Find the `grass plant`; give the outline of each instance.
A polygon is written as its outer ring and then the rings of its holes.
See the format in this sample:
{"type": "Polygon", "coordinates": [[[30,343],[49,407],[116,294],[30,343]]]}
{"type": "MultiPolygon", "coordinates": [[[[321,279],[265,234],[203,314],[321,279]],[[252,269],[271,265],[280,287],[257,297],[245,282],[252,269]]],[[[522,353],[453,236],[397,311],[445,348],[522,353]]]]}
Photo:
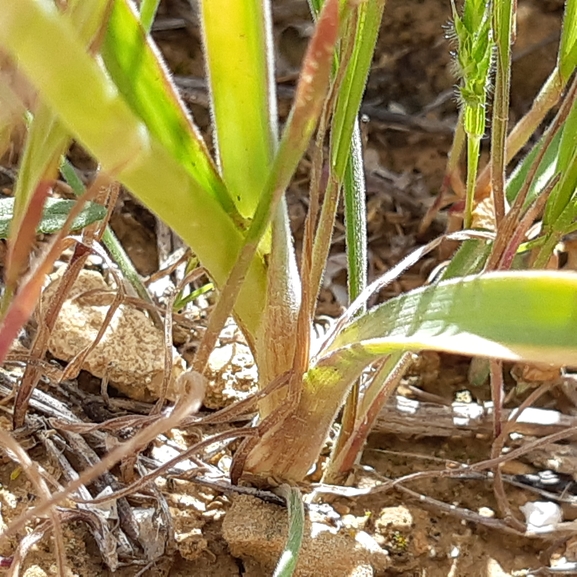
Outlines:
{"type": "Polygon", "coordinates": [[[490,359],[495,406],[500,404],[501,360],[577,365],[577,274],[544,269],[560,239],[575,228],[577,85],[573,78],[577,59],[577,0],[567,0],[557,66],[534,107],[511,131],[508,124],[511,57],[515,10],[512,0],[465,0],[464,7],[453,6],[462,126],[467,142],[465,230],[450,237],[462,244],[439,280],[366,310],[367,299],[443,241],[432,241],[368,287],[362,150],[357,117],[386,1],[310,0],[315,27],[302,67],[291,112],[281,131],[278,126],[269,0],[198,0],[216,148],[212,156],[184,105],[149,32],[157,2],[143,2],[140,14],[130,0],[71,0],[65,4],[46,0],[0,0],[0,45],[39,93],[28,133],[28,152],[21,166],[12,231],[12,268],[8,268],[0,353],[4,356],[17,328],[32,311],[47,264],[27,283],[20,281],[24,254],[19,234],[32,230],[26,219],[41,203],[71,138],[81,143],[97,160],[104,175],[118,181],[185,240],[217,286],[219,298],[193,368],[201,374],[221,328],[231,313],[243,331],[258,365],[260,390],[282,381],[283,386],[259,399],[259,423],[236,454],[231,477],[260,484],[301,482],[317,460],[330,428],[344,406],[342,425],[324,480],[339,483],[357,460],[375,417],[410,363],[409,351],[437,350],[490,359]],[[350,305],[316,353],[311,353],[312,324],[340,196],[344,196],[350,305]],[[315,133],[309,206],[300,265],[294,251],[284,194],[315,133]],[[539,127],[556,97],[562,99],[557,115],[509,177],[511,158],[539,127]],[[491,198],[494,226],[487,230],[472,230],[480,200],[491,198]],[[481,143],[491,111],[491,172],[478,171],[481,143]],[[527,236],[535,221],[542,223],[538,236],[527,236]],[[370,367],[375,369],[361,388],[359,381],[370,367]]]}

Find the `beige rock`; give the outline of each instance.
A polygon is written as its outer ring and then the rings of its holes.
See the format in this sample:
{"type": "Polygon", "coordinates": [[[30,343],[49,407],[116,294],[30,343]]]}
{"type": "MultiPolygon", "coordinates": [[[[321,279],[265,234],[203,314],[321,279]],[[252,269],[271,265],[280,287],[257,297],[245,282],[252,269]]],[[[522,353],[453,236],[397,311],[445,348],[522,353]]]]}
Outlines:
{"type": "MultiPolygon", "coordinates": [[[[101,340],[85,359],[81,368],[100,378],[107,376],[110,383],[130,398],[143,401],[155,401],[160,395],[164,371],[164,339],[162,331],[158,329],[144,312],[128,305],[121,305],[115,313],[101,340]]],[[[89,291],[108,290],[108,286],[100,274],[94,271],[82,270],[63,305],[49,342],[49,351],[57,358],[69,362],[93,343],[104,321],[111,302],[110,295],[84,294],[89,291]]],[[[173,348],[172,376],[167,398],[175,401],[174,379],[184,371],[184,362],[173,348]]],[[[45,291],[43,301],[45,305],[57,289],[61,279],[56,279],[45,291]]]]}
{"type": "Polygon", "coordinates": [[[490,558],[487,560],[487,564],[486,573],[487,577],[510,577],[510,573],[504,570],[499,563],[494,559],[490,558]]]}
{"type": "MultiPolygon", "coordinates": [[[[369,577],[386,569],[389,563],[388,554],[373,541],[367,543],[368,535],[362,532],[362,538],[358,539],[349,532],[340,532],[321,524],[308,521],[305,528],[305,535],[294,577],[369,577]]],[[[284,547],[287,535],[287,510],[250,496],[240,495],[234,499],[231,509],[227,512],[223,524],[223,535],[233,555],[241,558],[250,564],[255,560],[266,574],[272,574],[284,547]]]]}
{"type": "Polygon", "coordinates": [[[40,567],[37,565],[32,565],[26,569],[24,573],[24,577],[47,577],[47,573],[40,567]]]}
{"type": "Polygon", "coordinates": [[[410,530],[413,524],[413,517],[409,509],[401,505],[401,506],[383,508],[380,513],[375,523],[376,531],[382,534],[385,534],[391,530],[406,531],[410,530]]]}

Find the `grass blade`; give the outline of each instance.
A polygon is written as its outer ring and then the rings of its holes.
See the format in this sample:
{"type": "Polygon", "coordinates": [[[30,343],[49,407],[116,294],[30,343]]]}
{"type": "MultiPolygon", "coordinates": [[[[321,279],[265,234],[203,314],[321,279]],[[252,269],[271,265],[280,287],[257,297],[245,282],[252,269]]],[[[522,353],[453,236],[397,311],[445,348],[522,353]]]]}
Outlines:
{"type": "Polygon", "coordinates": [[[331,162],[338,179],[341,183],[348,163],[352,136],[368,75],[379,30],[385,4],[385,0],[369,0],[360,4],[354,9],[357,11],[355,37],[353,51],[349,62],[345,63],[347,70],[338,94],[331,131],[331,162]]]}
{"type": "Polygon", "coordinates": [[[132,110],[146,125],[149,130],[166,148],[179,163],[181,167],[185,167],[204,190],[216,197],[223,208],[234,218],[238,218],[235,207],[209,155],[205,144],[188,113],[157,51],[144,31],[134,10],[127,0],[116,0],[113,5],[108,22],[102,50],[102,54],[107,68],[116,86],[132,110]]]}
{"type": "Polygon", "coordinates": [[[149,32],[151,28],[155,18],[158,7],[160,3],[160,0],[142,0],[140,7],[140,19],[143,29],[147,32],[149,32]]]}
{"type": "Polygon", "coordinates": [[[367,221],[365,201],[366,190],[365,183],[363,158],[360,132],[358,123],[353,133],[350,157],[345,174],[344,189],[344,199],[348,282],[349,302],[353,301],[364,289],[367,283],[368,258],[367,249],[367,221]]]}
{"type": "Polygon", "coordinates": [[[559,218],[574,196],[577,185],[577,151],[574,146],[577,127],[577,83],[574,79],[562,106],[570,106],[570,112],[563,124],[563,130],[556,160],[556,171],[562,175],[559,185],[552,194],[548,202],[543,221],[545,227],[549,227],[559,218]]]}
{"type": "Polygon", "coordinates": [[[69,139],[67,131],[50,109],[42,103],[39,106],[35,117],[31,119],[17,182],[14,191],[13,203],[11,207],[12,217],[7,224],[9,228],[9,254],[5,277],[6,289],[3,296],[2,310],[6,309],[7,304],[16,290],[22,272],[27,265],[33,240],[36,234],[37,219],[41,216],[43,200],[36,199],[37,206],[32,206],[33,200],[38,190],[43,190],[46,195],[50,191],[41,182],[51,182],[56,177],[59,158],[68,145],[69,139]],[[30,210],[35,211],[36,215],[30,218],[30,210]]]}
{"type": "MultiPolygon", "coordinates": [[[[559,148],[561,140],[562,130],[559,130],[553,137],[546,150],[541,161],[538,166],[534,177],[531,182],[524,204],[526,206],[533,202],[537,196],[545,190],[547,184],[557,171],[557,161],[559,153],[559,148]]],[[[547,137],[543,136],[534,146],[527,156],[523,159],[515,169],[508,180],[507,185],[507,199],[511,204],[515,199],[525,184],[533,164],[542,147],[546,144],[547,137]]]]}
{"type": "MultiPolygon", "coordinates": [[[[357,120],[352,140],[349,160],[345,174],[344,186],[345,228],[346,239],[347,273],[349,304],[355,300],[367,286],[368,257],[367,250],[367,227],[365,199],[366,195],[363,160],[360,133],[357,120]]],[[[345,404],[341,421],[341,428],[337,437],[325,476],[326,482],[331,483],[340,481],[339,477],[343,472],[340,466],[335,462],[353,434],[357,420],[360,397],[360,384],[358,380],[352,387],[345,404]]],[[[359,312],[365,312],[363,307],[359,312]]]]}
{"type": "Polygon", "coordinates": [[[577,64],[577,0],[566,0],[565,6],[565,10],[560,42],[558,64],[562,76],[566,82],[573,72],[577,64]]]}
{"type": "MultiPolygon", "coordinates": [[[[549,271],[525,271],[521,272],[497,272],[443,282],[407,293],[372,309],[343,328],[313,360],[304,377],[298,408],[283,421],[281,426],[266,432],[246,459],[244,470],[256,476],[274,470],[283,478],[298,481],[302,480],[320,453],[328,432],[354,382],[368,365],[391,353],[409,350],[435,350],[467,355],[516,361],[543,362],[561,366],[577,364],[577,274],[549,271]],[[303,423],[310,424],[303,431],[303,423]]],[[[371,394],[375,399],[379,392],[373,389],[371,394]]]]}
{"type": "Polygon", "coordinates": [[[289,521],[288,534],[286,545],[273,574],[273,577],[291,577],[295,570],[302,543],[305,524],[305,516],[304,507],[300,490],[296,487],[291,487],[288,485],[281,485],[277,491],[286,501],[289,521]]]}
{"type": "MultiPolygon", "coordinates": [[[[0,0],[0,44],[17,59],[19,65],[39,90],[43,98],[54,110],[68,129],[102,165],[102,169],[125,185],[147,206],[174,229],[193,250],[218,284],[223,285],[236,260],[243,241],[241,226],[223,207],[212,186],[221,182],[201,152],[195,157],[189,148],[178,149],[180,154],[188,156],[184,167],[175,157],[176,143],[165,145],[155,138],[132,109],[96,60],[92,58],[77,35],[72,21],[50,3],[39,0],[22,0],[15,4],[9,0],[0,0]],[[22,35],[20,30],[28,30],[28,35],[22,35]],[[193,178],[193,171],[200,180],[193,178]],[[198,165],[190,166],[198,160],[198,165]]],[[[256,333],[264,308],[266,285],[266,272],[263,260],[253,259],[236,309],[241,322],[250,335],[256,333]]],[[[146,94],[156,95],[158,90],[146,94]]]]}
{"type": "Polygon", "coordinates": [[[467,355],[499,358],[505,360],[543,362],[561,365],[577,363],[577,310],[575,306],[577,295],[577,274],[549,271],[519,271],[494,273],[442,282],[436,285],[412,291],[374,308],[345,327],[329,346],[326,354],[343,349],[351,349],[368,361],[395,350],[438,350],[467,355]]]}
{"type": "MultiPolygon", "coordinates": [[[[342,81],[335,88],[337,95],[331,127],[330,156],[330,173],[322,209],[314,241],[311,270],[310,291],[311,297],[315,300],[318,293],[328,254],[340,191],[345,179],[345,172],[350,163],[360,163],[362,167],[362,158],[353,159],[352,154],[360,155],[360,143],[356,144],[352,141],[361,100],[363,95],[385,4],[384,0],[371,0],[354,7],[346,6],[350,14],[344,40],[339,57],[339,66],[345,66],[344,75],[342,68],[337,75],[337,83],[342,76],[342,81]]],[[[351,169],[358,173],[359,167],[352,164],[351,169]]],[[[364,197],[363,193],[359,190],[355,193],[364,197]]],[[[314,10],[315,3],[310,3],[314,10]]],[[[359,253],[359,259],[363,258],[359,253]]]]}
{"type": "MultiPolygon", "coordinates": [[[[41,218],[36,227],[37,232],[43,234],[53,234],[62,229],[67,217],[76,201],[48,197],[45,201],[41,218]]],[[[81,211],[71,224],[70,230],[75,231],[79,230],[93,223],[103,219],[106,215],[106,209],[99,204],[92,202],[88,202],[83,207],[81,211]]],[[[0,200],[0,239],[4,239],[8,237],[8,229],[14,214],[14,198],[4,198],[0,200]]]]}
{"type": "Polygon", "coordinates": [[[216,142],[220,171],[232,198],[242,215],[247,218],[253,216],[268,175],[277,144],[276,86],[274,80],[271,22],[269,1],[263,0],[203,0],[201,4],[203,41],[210,91],[212,116],[216,134],[216,142]]]}

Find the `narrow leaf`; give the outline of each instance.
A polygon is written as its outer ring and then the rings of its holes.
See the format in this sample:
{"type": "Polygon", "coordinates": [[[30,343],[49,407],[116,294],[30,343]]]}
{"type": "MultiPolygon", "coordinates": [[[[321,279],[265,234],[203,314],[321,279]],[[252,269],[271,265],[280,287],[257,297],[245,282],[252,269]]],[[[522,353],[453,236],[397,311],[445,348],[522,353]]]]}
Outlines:
{"type": "MultiPolygon", "coordinates": [[[[553,138],[544,154],[528,192],[525,202],[525,206],[529,205],[542,191],[546,189],[547,184],[557,171],[557,167],[562,131],[558,131],[553,138]]],[[[527,156],[523,159],[515,169],[507,182],[506,196],[508,201],[512,204],[525,183],[532,165],[545,141],[545,137],[542,137],[534,146],[527,156]]]]}
{"type": "Polygon", "coordinates": [[[345,173],[344,192],[347,268],[349,302],[354,301],[366,287],[367,283],[368,258],[367,249],[367,225],[366,202],[366,190],[360,130],[355,120],[356,125],[353,133],[350,150],[349,159],[345,173]]]}
{"type": "MultiPolygon", "coordinates": [[[[180,163],[169,149],[155,138],[131,108],[99,63],[91,57],[78,37],[72,22],[49,2],[38,0],[21,0],[16,4],[9,0],[0,0],[0,44],[15,59],[48,104],[53,107],[71,133],[100,161],[102,168],[123,184],[164,221],[170,225],[196,253],[218,285],[222,285],[230,273],[243,241],[242,227],[224,208],[211,186],[204,186],[192,176],[191,171],[180,163]]],[[[264,262],[254,258],[239,298],[237,312],[244,327],[252,334],[256,332],[264,307],[266,286],[264,262]]],[[[198,177],[210,181],[207,172],[198,169],[198,177]]]]}
{"type": "Polygon", "coordinates": [[[543,220],[546,227],[554,223],[568,207],[571,200],[574,196],[577,184],[577,85],[574,80],[565,98],[564,106],[570,105],[571,109],[563,124],[563,130],[556,160],[556,170],[562,175],[559,184],[552,193],[548,201],[543,220]]]}
{"type": "Polygon", "coordinates": [[[244,217],[252,217],[255,211],[270,168],[277,145],[277,117],[274,74],[271,55],[273,51],[269,2],[261,0],[203,0],[200,4],[202,12],[203,43],[210,88],[212,116],[215,129],[220,171],[233,200],[244,217]]]}
{"type": "MultiPolygon", "coordinates": [[[[36,228],[37,233],[48,234],[52,234],[61,230],[76,201],[70,200],[51,198],[47,198],[44,207],[40,220],[36,228]]],[[[71,226],[71,231],[77,231],[104,218],[106,214],[106,209],[102,205],[92,202],[88,202],[84,206],[80,213],[74,220],[71,226]]],[[[8,237],[8,231],[14,212],[14,198],[5,198],[0,200],[0,239],[4,239],[8,237]]]]}
{"type": "Polygon", "coordinates": [[[300,490],[296,487],[291,487],[287,485],[281,485],[277,491],[286,499],[289,520],[288,535],[285,547],[273,574],[273,577],[291,577],[295,570],[302,544],[305,524],[305,516],[304,507],[300,490]]]}
{"type": "Polygon", "coordinates": [[[235,214],[235,208],[210,158],[206,146],[185,107],[156,48],[144,31],[134,10],[127,0],[118,0],[113,3],[102,51],[107,69],[122,95],[131,108],[180,164],[187,169],[203,188],[216,196],[223,207],[230,215],[235,214]]]}
{"type": "Polygon", "coordinates": [[[331,147],[332,163],[339,180],[342,181],[348,161],[352,135],[366,83],[379,30],[385,4],[385,0],[370,0],[360,3],[356,9],[358,13],[353,52],[347,66],[346,74],[339,92],[331,134],[331,147]]]}
{"type": "Polygon", "coordinates": [[[558,61],[561,74],[564,80],[567,81],[577,65],[577,0],[566,0],[564,19],[562,27],[558,61]]]}
{"type": "Polygon", "coordinates": [[[142,0],[140,7],[140,19],[143,29],[147,32],[149,32],[151,28],[154,21],[160,0],[142,0]]]}

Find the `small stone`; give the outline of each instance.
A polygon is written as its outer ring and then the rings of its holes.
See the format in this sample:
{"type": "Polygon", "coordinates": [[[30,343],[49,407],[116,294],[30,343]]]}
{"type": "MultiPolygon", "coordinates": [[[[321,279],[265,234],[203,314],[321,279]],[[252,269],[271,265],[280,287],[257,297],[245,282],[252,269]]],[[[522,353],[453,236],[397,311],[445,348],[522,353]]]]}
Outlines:
{"type": "Polygon", "coordinates": [[[350,512],[350,507],[346,505],[347,504],[341,502],[335,501],[332,505],[333,508],[339,515],[344,516],[349,514],[350,512]]]}
{"type": "MultiPolygon", "coordinates": [[[[161,393],[165,371],[164,360],[164,334],[144,312],[126,304],[121,304],[113,315],[100,341],[94,346],[78,368],[85,370],[99,378],[106,378],[120,391],[132,399],[149,402],[158,399],[161,393]]],[[[100,273],[82,269],[64,302],[49,340],[49,351],[54,357],[69,362],[93,345],[104,322],[114,297],[100,273]]],[[[168,400],[175,400],[174,381],[184,370],[184,361],[172,348],[172,372],[167,393],[168,400]]],[[[58,278],[49,285],[44,292],[42,303],[45,308],[59,288],[62,279],[58,278]]]]}
{"type": "MultiPolygon", "coordinates": [[[[385,572],[390,562],[387,553],[381,549],[376,541],[361,535],[358,539],[347,532],[336,532],[334,528],[325,526],[323,531],[319,528],[320,523],[314,523],[317,529],[313,533],[313,524],[307,519],[303,543],[294,576],[299,577],[368,577],[374,575],[374,567],[380,574],[385,572]]],[[[223,535],[233,555],[248,560],[256,560],[264,574],[272,574],[285,545],[287,536],[287,515],[285,509],[261,501],[253,497],[241,495],[234,499],[231,509],[227,513],[223,522],[223,535]]]]}
{"type": "Polygon", "coordinates": [[[342,522],[345,527],[357,530],[363,530],[366,526],[369,519],[369,515],[359,516],[359,517],[349,514],[342,516],[342,522]]]}
{"type": "Polygon", "coordinates": [[[411,512],[405,506],[398,506],[396,507],[388,507],[382,509],[375,523],[375,527],[376,531],[382,534],[388,534],[391,530],[406,531],[411,529],[413,522],[413,518],[411,512]]]}

